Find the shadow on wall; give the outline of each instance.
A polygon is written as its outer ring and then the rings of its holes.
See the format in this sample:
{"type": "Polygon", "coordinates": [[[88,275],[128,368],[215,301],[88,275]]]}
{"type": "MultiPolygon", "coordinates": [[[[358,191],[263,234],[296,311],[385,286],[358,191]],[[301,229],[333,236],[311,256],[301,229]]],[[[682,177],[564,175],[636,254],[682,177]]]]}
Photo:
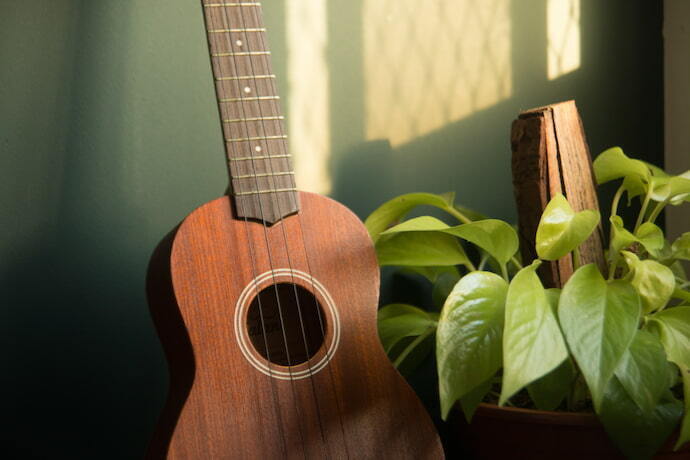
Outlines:
{"type": "MultiPolygon", "coordinates": [[[[3,306],[0,324],[4,352],[2,376],[4,427],[1,436],[4,458],[135,458],[141,456],[164,396],[165,369],[145,304],[143,272],[153,242],[138,240],[136,228],[146,221],[138,203],[134,202],[122,182],[127,159],[121,154],[123,133],[122,116],[127,110],[121,97],[122,85],[101,87],[104,73],[121,82],[127,70],[124,57],[129,45],[124,42],[118,53],[103,54],[99,49],[104,41],[128,38],[131,2],[117,5],[118,21],[102,27],[109,10],[96,2],[75,2],[61,12],[45,6],[37,21],[51,21],[54,13],[65,14],[66,29],[48,37],[53,42],[44,45],[46,52],[57,51],[57,59],[73,66],[60,73],[56,88],[50,88],[62,98],[56,118],[63,120],[75,115],[72,125],[61,124],[56,133],[26,133],[43,140],[49,157],[38,159],[54,166],[52,174],[28,173],[21,180],[30,181],[29,189],[40,187],[42,181],[54,181],[52,189],[37,196],[14,189],[15,197],[31,199],[17,221],[31,214],[53,216],[38,230],[36,238],[14,234],[10,256],[1,261],[0,286],[3,306]],[[63,40],[64,48],[53,50],[54,42],[63,40]],[[77,50],[74,56],[63,55],[64,50],[77,50]]],[[[41,53],[27,54],[28,66],[50,72],[41,53]]],[[[35,110],[47,100],[23,101],[35,110]]],[[[31,155],[32,150],[27,149],[7,152],[14,155],[31,155]]],[[[35,129],[34,118],[22,122],[35,129]]],[[[32,142],[29,137],[18,142],[32,142]]]]}
{"type": "MultiPolygon", "coordinates": [[[[442,82],[455,97],[450,97],[433,87],[440,80],[428,72],[420,72],[402,62],[381,61],[379,65],[397,68],[383,83],[368,80],[381,78],[374,62],[355,79],[352,71],[333,72],[334,107],[351,106],[365,114],[357,129],[351,129],[353,114],[342,110],[333,110],[331,128],[333,135],[332,151],[333,197],[345,203],[363,217],[384,201],[398,194],[416,191],[443,192],[456,190],[458,202],[493,216],[515,221],[510,168],[509,126],[521,110],[569,99],[577,100],[593,155],[612,145],[621,145],[626,151],[655,163],[662,162],[661,51],[661,12],[659,6],[621,0],[602,2],[594,0],[497,0],[491,2],[453,1],[444,13],[452,17],[437,20],[436,26],[458,23],[452,14],[471,14],[473,8],[497,15],[496,22],[479,15],[477,19],[478,58],[468,49],[460,47],[455,56],[457,62],[445,65],[446,72],[467,86],[457,88],[451,79],[442,82]],[[348,126],[347,133],[358,132],[386,133],[386,129],[368,125],[380,123],[380,112],[389,116],[389,131],[394,138],[415,125],[424,124],[423,114],[440,115],[456,112],[464,115],[442,126],[390,146],[389,142],[372,139],[355,146],[340,134],[340,125],[348,126]],[[562,56],[563,74],[553,70],[554,52],[566,49],[561,41],[568,38],[579,40],[579,66],[574,66],[572,57],[562,56]],[[367,87],[371,84],[391,93],[380,108],[368,103],[367,87]],[[562,8],[563,4],[579,6],[579,11],[565,11],[572,19],[555,21],[549,14],[549,8],[562,8]],[[427,89],[437,109],[429,108],[424,93],[427,89]],[[410,85],[420,90],[413,100],[408,93],[410,85]],[[404,103],[408,112],[394,118],[404,103]],[[572,33],[579,20],[579,34],[572,33]],[[486,94],[493,87],[497,94],[486,94]],[[344,98],[357,98],[350,103],[344,98]]],[[[408,59],[421,63],[427,62],[423,56],[419,57],[420,48],[434,51],[450,38],[445,34],[409,26],[390,27],[383,18],[380,33],[371,42],[388,40],[393,53],[401,60],[408,59]],[[425,47],[414,43],[429,41],[433,44],[425,47]]],[[[368,56],[344,54],[340,47],[334,45],[331,67],[358,67],[358,62],[367,62],[368,56]]],[[[331,26],[340,24],[334,18],[342,12],[334,10],[331,14],[331,26]]],[[[356,49],[366,54],[368,44],[357,43],[356,49]]],[[[362,15],[368,0],[356,2],[362,15]]],[[[407,21],[413,21],[420,15],[411,10],[407,21]]],[[[333,40],[339,39],[338,31],[333,31],[333,40]]]]}

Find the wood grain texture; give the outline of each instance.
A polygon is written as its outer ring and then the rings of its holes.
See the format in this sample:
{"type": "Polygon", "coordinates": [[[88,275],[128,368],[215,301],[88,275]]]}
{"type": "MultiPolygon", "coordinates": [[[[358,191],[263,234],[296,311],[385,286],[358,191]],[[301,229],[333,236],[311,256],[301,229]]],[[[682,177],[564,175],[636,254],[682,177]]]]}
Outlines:
{"type": "MultiPolygon", "coordinates": [[[[537,258],[535,247],[536,232],[543,210],[554,195],[562,192],[576,212],[587,209],[599,210],[591,158],[582,123],[574,101],[568,101],[522,112],[513,123],[511,135],[513,180],[515,196],[518,210],[522,257],[527,263],[537,258]]],[[[546,287],[562,287],[573,273],[573,258],[569,254],[559,260],[542,264],[539,273],[546,287]]],[[[596,263],[605,274],[607,269],[604,254],[604,238],[602,228],[600,224],[591,237],[581,245],[581,264],[596,263]]]]}
{"type": "Polygon", "coordinates": [[[191,459],[246,458],[351,458],[430,459],[443,458],[443,451],[430,418],[411,389],[391,365],[378,340],[376,325],[379,273],[371,240],[361,222],[346,208],[327,198],[300,192],[301,212],[269,227],[233,218],[232,202],[224,196],[197,209],[159,245],[152,259],[148,281],[149,303],[169,361],[171,380],[169,397],[148,453],[148,458],[191,459]],[[308,378],[294,381],[274,379],[256,370],[240,351],[232,324],[239,292],[253,280],[256,274],[279,268],[293,268],[312,274],[332,296],[341,320],[340,344],[328,367],[308,378]]]}

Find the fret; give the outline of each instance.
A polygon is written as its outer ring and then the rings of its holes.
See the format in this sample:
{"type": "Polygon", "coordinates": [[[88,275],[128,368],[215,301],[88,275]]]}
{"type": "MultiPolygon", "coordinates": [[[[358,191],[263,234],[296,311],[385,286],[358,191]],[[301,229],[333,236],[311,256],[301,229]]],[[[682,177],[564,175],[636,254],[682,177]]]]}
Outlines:
{"type": "Polygon", "coordinates": [[[247,80],[254,79],[258,80],[267,79],[274,79],[277,77],[274,75],[249,75],[247,76],[234,76],[216,77],[215,80],[218,81],[226,81],[247,80]]]}
{"type": "Polygon", "coordinates": [[[206,8],[230,7],[258,7],[262,4],[258,2],[244,2],[234,3],[222,2],[220,3],[205,3],[202,5],[206,8]]]}
{"type": "Polygon", "coordinates": [[[209,50],[226,154],[231,181],[232,196],[238,218],[246,217],[258,219],[271,224],[299,210],[299,197],[296,191],[290,156],[280,106],[280,98],[276,92],[276,78],[271,68],[271,53],[267,45],[266,29],[261,16],[260,2],[236,0],[204,0],[203,5],[209,50]]]}
{"type": "Polygon", "coordinates": [[[292,156],[289,154],[283,154],[279,155],[265,155],[259,156],[237,157],[229,157],[228,160],[236,162],[238,161],[261,160],[273,159],[284,158],[289,158],[292,156]]]}
{"type": "Polygon", "coordinates": [[[248,174],[236,176],[231,177],[234,179],[245,179],[260,178],[276,176],[291,176],[295,175],[293,171],[288,171],[284,172],[274,172],[268,173],[252,174],[248,174]]]}
{"type": "Polygon", "coordinates": [[[250,51],[248,52],[229,52],[211,53],[211,57],[226,57],[247,56],[266,56],[271,54],[270,51],[250,51]]]}
{"type": "Polygon", "coordinates": [[[223,120],[223,123],[228,124],[235,123],[250,122],[267,121],[271,121],[284,120],[284,116],[266,116],[264,117],[240,118],[231,119],[227,119],[223,120]]]}
{"type": "Polygon", "coordinates": [[[227,98],[219,99],[219,102],[223,103],[238,102],[262,101],[267,100],[278,100],[281,98],[278,96],[257,96],[253,97],[247,97],[227,98]]]}
{"type": "Polygon", "coordinates": [[[284,192],[296,192],[297,190],[294,186],[289,188],[282,188],[262,190],[253,191],[241,192],[234,193],[235,196],[243,196],[259,194],[281,193],[284,192]]]}
{"type": "Polygon", "coordinates": [[[233,138],[226,138],[225,141],[228,142],[244,142],[253,141],[272,140],[288,139],[288,135],[277,135],[275,136],[264,136],[250,137],[231,139],[233,138]]]}
{"type": "Polygon", "coordinates": [[[266,32],[267,28],[223,28],[219,29],[208,29],[208,33],[214,34],[225,33],[257,33],[266,32]]]}

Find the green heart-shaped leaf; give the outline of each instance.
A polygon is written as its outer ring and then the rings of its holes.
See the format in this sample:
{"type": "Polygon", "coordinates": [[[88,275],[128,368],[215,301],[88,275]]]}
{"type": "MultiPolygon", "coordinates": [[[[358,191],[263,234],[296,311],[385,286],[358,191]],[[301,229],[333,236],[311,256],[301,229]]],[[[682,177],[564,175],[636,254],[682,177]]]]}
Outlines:
{"type": "Polygon", "coordinates": [[[595,409],[599,410],[607,386],[636,333],[641,308],[639,295],[631,284],[623,281],[606,282],[596,266],[591,264],[582,267],[576,271],[564,287],[560,299],[558,312],[560,324],[570,349],[591,391],[595,409]]]}
{"type": "Polygon", "coordinates": [[[442,417],[445,419],[456,401],[487,381],[497,372],[501,365],[502,359],[501,339],[503,330],[505,301],[507,289],[507,282],[497,275],[487,272],[472,272],[461,279],[454,288],[445,303],[438,324],[436,340],[436,348],[441,408],[442,417]]]}
{"type": "Polygon", "coordinates": [[[679,367],[683,381],[685,408],[685,413],[682,424],[679,438],[675,447],[678,448],[690,440],[690,306],[681,306],[664,310],[648,317],[647,328],[658,335],[665,350],[668,359],[679,367]]]}
{"type": "Polygon", "coordinates": [[[668,267],[653,260],[641,260],[634,254],[623,250],[623,255],[632,275],[631,283],[635,288],[640,296],[642,303],[643,313],[646,314],[664,308],[671,298],[676,287],[675,277],[672,270],[668,267]]]}
{"type": "Polygon", "coordinates": [[[658,337],[644,330],[638,330],[630,346],[625,352],[615,372],[616,376],[631,398],[643,412],[648,413],[652,412],[659,402],[662,395],[668,388],[667,363],[664,349],[658,337]]]}
{"type": "Polygon", "coordinates": [[[645,413],[634,402],[618,379],[613,377],[608,387],[599,414],[599,418],[612,441],[629,459],[651,459],[672,433],[678,423],[683,411],[683,405],[667,391],[662,400],[651,413],[645,413]]]}
{"type": "Polygon", "coordinates": [[[605,151],[598,156],[593,163],[595,175],[598,184],[602,184],[619,178],[630,177],[639,178],[645,180],[650,176],[650,171],[642,161],[628,158],[620,147],[613,147],[605,151]]]}
{"type": "Polygon", "coordinates": [[[676,239],[672,245],[672,257],[678,259],[686,260],[690,260],[690,232],[686,232],[676,239]]]}
{"type": "Polygon", "coordinates": [[[681,306],[667,309],[647,317],[647,328],[658,334],[669,361],[673,362],[679,366],[684,366],[690,369],[690,306],[681,306]]]}
{"type": "Polygon", "coordinates": [[[600,217],[598,212],[591,210],[586,210],[576,213],[562,194],[555,195],[545,209],[538,227],[536,237],[536,249],[540,258],[546,260],[557,260],[572,251],[589,237],[598,225],[600,217]]]}
{"type": "Polygon", "coordinates": [[[506,301],[505,324],[503,339],[504,366],[502,388],[499,404],[502,405],[518,391],[554,370],[568,357],[568,352],[547,294],[535,272],[539,265],[538,261],[524,268],[515,276],[510,285],[506,301]]]}
{"type": "Polygon", "coordinates": [[[392,227],[381,233],[382,236],[398,233],[422,231],[436,231],[445,230],[451,228],[446,223],[436,218],[429,216],[422,216],[416,218],[410,219],[392,227]]]}
{"type": "Polygon", "coordinates": [[[455,237],[439,232],[406,232],[382,236],[377,242],[375,246],[380,266],[392,265],[399,266],[434,266],[471,265],[463,249],[455,237]]]}
{"type": "Polygon", "coordinates": [[[408,220],[385,231],[381,235],[388,235],[396,233],[424,231],[431,232],[441,232],[459,237],[472,243],[485,251],[493,257],[502,265],[506,264],[518,250],[519,242],[515,229],[505,222],[494,219],[487,219],[457,226],[451,227],[438,219],[428,216],[424,216],[408,220]]]}
{"type": "Polygon", "coordinates": [[[674,205],[678,205],[687,200],[690,196],[690,177],[687,172],[685,175],[664,177],[653,177],[651,181],[652,191],[650,196],[653,201],[662,202],[667,201],[674,205]]]}
{"type": "Polygon", "coordinates": [[[505,265],[515,254],[519,247],[519,241],[517,233],[510,225],[500,220],[492,219],[486,219],[450,228],[446,232],[457,236],[474,244],[485,251],[497,260],[501,265],[505,265]]]}
{"type": "Polygon", "coordinates": [[[411,305],[403,304],[390,304],[380,309],[378,313],[378,330],[380,339],[387,353],[404,338],[420,336],[426,332],[430,328],[435,328],[437,324],[438,314],[430,313],[411,305]]]}
{"type": "Polygon", "coordinates": [[[449,194],[439,195],[427,193],[412,193],[399,196],[383,204],[368,216],[365,222],[365,225],[374,242],[378,240],[382,232],[388,228],[391,224],[400,220],[414,208],[421,205],[426,205],[436,207],[447,211],[453,207],[453,202],[454,194],[449,194]]]}

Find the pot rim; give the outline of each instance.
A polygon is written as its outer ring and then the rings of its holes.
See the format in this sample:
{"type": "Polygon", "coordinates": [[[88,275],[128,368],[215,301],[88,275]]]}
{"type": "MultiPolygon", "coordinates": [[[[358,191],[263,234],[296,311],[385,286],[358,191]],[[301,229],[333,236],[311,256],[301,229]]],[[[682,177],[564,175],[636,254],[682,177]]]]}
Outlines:
{"type": "Polygon", "coordinates": [[[584,412],[570,412],[544,411],[540,410],[509,407],[501,407],[494,404],[482,403],[478,406],[474,416],[479,416],[496,419],[498,418],[515,422],[521,422],[537,424],[560,425],[595,426],[603,426],[596,415],[597,414],[584,412]]]}

